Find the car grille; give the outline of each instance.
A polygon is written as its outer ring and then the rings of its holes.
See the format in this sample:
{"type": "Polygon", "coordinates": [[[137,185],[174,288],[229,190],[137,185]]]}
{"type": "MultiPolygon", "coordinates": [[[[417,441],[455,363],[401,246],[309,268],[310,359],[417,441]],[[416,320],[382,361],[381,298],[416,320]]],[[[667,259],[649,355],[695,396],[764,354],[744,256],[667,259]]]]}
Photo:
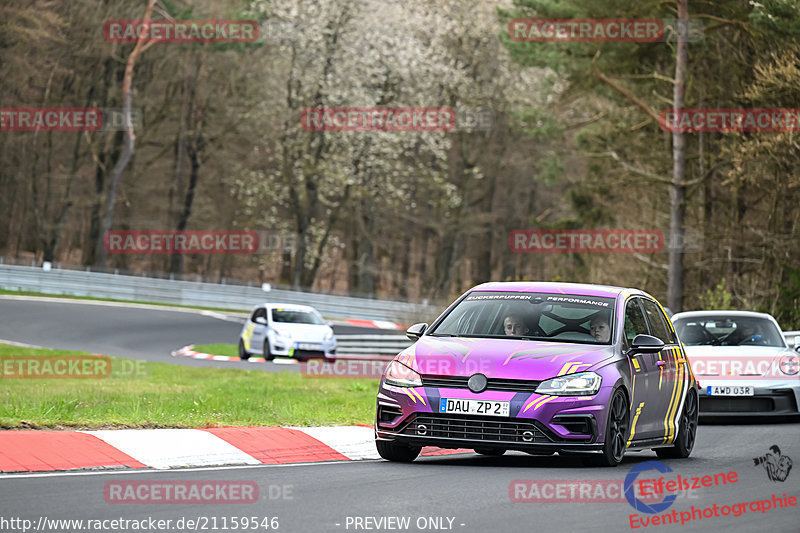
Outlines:
{"type": "MultiPolygon", "coordinates": [[[[521,392],[534,392],[541,382],[538,381],[507,379],[489,378],[487,386],[485,390],[494,391],[521,392]]],[[[464,377],[422,376],[423,387],[468,389],[468,383],[469,377],[464,377]]]]}
{"type": "Polygon", "coordinates": [[[739,397],[707,397],[700,399],[700,408],[701,412],[766,412],[775,410],[773,401],[769,398],[739,397]]]}
{"type": "Polygon", "coordinates": [[[293,353],[293,358],[322,358],[325,356],[323,351],[295,349],[293,353]]]}
{"type": "Polygon", "coordinates": [[[462,417],[455,415],[448,415],[424,414],[416,417],[408,423],[401,433],[411,436],[454,439],[455,440],[504,442],[509,443],[548,443],[553,442],[533,422],[522,422],[517,420],[462,417]]]}

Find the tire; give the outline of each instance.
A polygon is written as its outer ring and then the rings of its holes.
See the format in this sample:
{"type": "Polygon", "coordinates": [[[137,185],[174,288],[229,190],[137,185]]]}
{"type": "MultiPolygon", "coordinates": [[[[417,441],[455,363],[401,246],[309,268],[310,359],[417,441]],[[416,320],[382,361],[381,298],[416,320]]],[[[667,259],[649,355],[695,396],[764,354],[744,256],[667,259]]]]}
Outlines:
{"type": "Polygon", "coordinates": [[[687,458],[691,453],[696,440],[696,434],[698,423],[699,410],[697,392],[693,388],[687,395],[682,414],[678,422],[679,426],[675,442],[672,447],[654,449],[659,458],[687,458]]]}
{"type": "Polygon", "coordinates": [[[244,346],[243,340],[240,339],[238,345],[238,350],[239,356],[241,360],[248,360],[250,356],[250,355],[246,350],[244,346]]]}
{"type": "Polygon", "coordinates": [[[501,456],[506,453],[506,449],[491,449],[477,448],[473,450],[478,454],[488,456],[501,456]]]}
{"type": "Polygon", "coordinates": [[[263,354],[264,358],[266,361],[270,361],[274,360],[275,356],[271,352],[270,344],[268,339],[265,339],[264,343],[263,354]]]}
{"type": "Polygon", "coordinates": [[[384,459],[395,462],[411,462],[418,456],[421,451],[421,447],[411,447],[380,440],[376,440],[376,447],[380,456],[384,459]]]}
{"type": "Polygon", "coordinates": [[[625,394],[620,388],[613,393],[609,408],[608,420],[606,426],[604,445],[600,454],[594,454],[585,458],[585,462],[590,465],[599,466],[615,467],[621,462],[625,452],[629,428],[629,410],[625,394]]]}

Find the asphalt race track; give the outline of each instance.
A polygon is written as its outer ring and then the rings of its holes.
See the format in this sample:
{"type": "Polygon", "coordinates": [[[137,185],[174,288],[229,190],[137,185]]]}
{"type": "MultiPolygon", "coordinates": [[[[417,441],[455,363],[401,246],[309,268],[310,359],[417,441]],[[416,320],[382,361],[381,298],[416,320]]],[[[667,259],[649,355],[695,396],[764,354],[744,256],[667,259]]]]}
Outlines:
{"type": "MultiPolygon", "coordinates": [[[[603,479],[622,485],[633,467],[657,459],[652,451],[629,455],[618,468],[587,468],[575,457],[536,457],[515,453],[500,457],[485,457],[472,454],[420,458],[412,464],[396,464],[383,461],[357,461],[321,464],[237,467],[159,471],[94,472],[0,475],[1,518],[31,520],[30,530],[49,531],[125,531],[120,527],[87,528],[89,523],[55,526],[43,519],[115,520],[172,520],[162,531],[234,531],[233,517],[276,518],[269,530],[261,526],[247,530],[299,532],[336,531],[452,531],[478,533],[554,531],[655,531],[800,532],[800,505],[769,509],[760,501],[784,496],[800,498],[800,466],[795,466],[782,481],[771,481],[763,465],[754,465],[754,458],[764,456],[772,445],[778,445],[783,456],[800,462],[800,422],[775,424],[700,425],[693,455],[687,460],[662,460],[673,471],[663,474],[650,470],[641,473],[639,479],[683,479],[736,472],[735,483],[678,492],[677,500],[655,515],[636,510],[625,500],[607,503],[577,501],[580,497],[570,498],[568,484],[603,479]],[[255,482],[260,496],[255,503],[109,503],[103,493],[107,484],[133,481],[255,482]],[[533,480],[543,496],[557,501],[513,502],[513,495],[531,495],[529,482],[520,493],[514,480],[533,480]],[[677,524],[640,526],[645,517],[662,516],[676,510],[677,524]],[[738,509],[740,516],[713,516],[715,504],[718,511],[738,509]],[[681,526],[681,513],[691,516],[692,506],[699,512],[681,526]],[[562,493],[547,483],[561,480],[562,493]],[[711,517],[699,518],[706,507],[711,517]],[[189,528],[185,520],[200,521],[189,528]],[[631,515],[638,521],[631,527],[631,515]]],[[[232,368],[230,364],[170,357],[170,351],[188,343],[233,342],[242,323],[230,317],[216,318],[195,313],[60,302],[40,302],[0,299],[0,338],[38,345],[197,366],[217,365],[232,368]]],[[[0,522],[0,531],[22,531],[22,522],[0,522]]],[[[250,368],[289,369],[278,365],[240,363],[250,368]]]]}
{"type": "MultiPolygon", "coordinates": [[[[409,528],[375,528],[376,522],[359,522],[381,531],[437,531],[427,519],[441,517],[446,530],[464,532],[605,531],[631,531],[630,516],[637,513],[627,502],[617,503],[542,502],[536,503],[512,503],[508,486],[515,480],[568,480],[607,479],[621,483],[633,466],[656,457],[650,452],[628,456],[618,468],[584,468],[575,458],[537,457],[517,454],[494,458],[469,454],[446,457],[428,457],[407,465],[372,461],[286,466],[266,466],[200,470],[135,473],[103,473],[0,476],[0,499],[5,517],[27,518],[36,524],[41,516],[50,519],[172,519],[173,529],[177,519],[208,519],[217,518],[217,530],[223,531],[221,519],[236,517],[278,517],[279,531],[296,532],[337,531],[365,531],[366,527],[355,528],[356,518],[410,517],[409,528]],[[251,481],[259,485],[259,501],[251,504],[129,504],[107,503],[104,497],[105,483],[143,481],[251,481]]],[[[800,459],[800,425],[783,424],[741,427],[729,426],[700,426],[694,453],[690,459],[662,461],[683,478],[737,472],[736,483],[682,493],[666,512],[690,512],[692,505],[697,509],[728,506],[784,495],[800,496],[800,472],[793,470],[784,482],[770,481],[763,467],[754,465],[753,458],[764,454],[770,445],[779,444],[784,455],[800,459]]],[[[748,510],[739,516],[705,518],[685,523],[637,528],[649,531],[797,532],[800,515],[797,506],[762,512],[748,510]]],[[[659,477],[653,471],[642,473],[641,478],[653,479],[659,477]]]]}
{"type": "MultiPolygon", "coordinates": [[[[133,307],[122,304],[112,305],[76,301],[0,299],[0,339],[57,349],[87,351],[100,354],[192,366],[213,366],[231,368],[263,369],[269,371],[297,369],[289,366],[268,363],[224,362],[170,356],[171,352],[189,344],[236,343],[244,321],[241,316],[212,312],[204,314],[197,310],[160,309],[151,307],[133,307]]],[[[388,333],[397,335],[398,331],[335,325],[335,334],[373,334],[388,333]]]]}

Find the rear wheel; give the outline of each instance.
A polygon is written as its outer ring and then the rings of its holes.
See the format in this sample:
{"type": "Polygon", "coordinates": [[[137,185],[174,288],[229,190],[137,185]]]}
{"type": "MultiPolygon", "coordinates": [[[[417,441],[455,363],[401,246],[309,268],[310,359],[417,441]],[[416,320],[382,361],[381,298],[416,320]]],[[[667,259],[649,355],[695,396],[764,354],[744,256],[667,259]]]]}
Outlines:
{"type": "Polygon", "coordinates": [[[376,445],[379,455],[386,460],[397,462],[411,462],[418,456],[421,451],[421,447],[412,447],[385,441],[376,440],[376,445]]]}
{"type": "Polygon", "coordinates": [[[507,452],[503,449],[493,449],[477,448],[473,450],[478,454],[489,456],[501,456],[507,452]]]}
{"type": "Polygon", "coordinates": [[[238,352],[240,359],[245,360],[249,359],[250,355],[246,350],[242,339],[240,339],[238,345],[238,352]]]}
{"type": "Polygon", "coordinates": [[[687,458],[691,454],[695,441],[699,415],[697,395],[696,390],[690,390],[687,395],[682,414],[679,421],[679,427],[677,436],[674,445],[668,448],[660,448],[654,450],[659,458],[687,458]]]}
{"type": "Polygon", "coordinates": [[[264,343],[263,354],[264,358],[266,361],[270,361],[274,360],[274,356],[271,352],[270,344],[268,339],[265,339],[264,343]]]}
{"type": "Polygon", "coordinates": [[[604,444],[600,455],[593,455],[586,458],[587,463],[599,466],[616,466],[621,462],[627,447],[626,442],[629,427],[628,425],[629,411],[625,395],[619,388],[614,393],[610,403],[608,421],[606,427],[604,444]]]}

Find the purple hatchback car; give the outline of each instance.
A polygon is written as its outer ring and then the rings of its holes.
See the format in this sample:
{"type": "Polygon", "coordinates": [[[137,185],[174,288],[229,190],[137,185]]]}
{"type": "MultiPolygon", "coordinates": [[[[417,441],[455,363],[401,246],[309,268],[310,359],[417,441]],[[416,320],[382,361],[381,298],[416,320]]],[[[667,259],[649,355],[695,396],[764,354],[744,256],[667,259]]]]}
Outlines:
{"type": "Polygon", "coordinates": [[[406,334],[416,342],[393,359],[380,382],[375,427],[377,449],[383,458],[394,461],[412,461],[424,446],[470,448],[483,455],[501,455],[507,450],[517,450],[536,455],[581,454],[591,463],[616,466],[627,450],[654,449],[658,457],[688,458],[694,445],[698,416],[698,389],[687,359],[671,323],[657,301],[640,290],[604,286],[562,283],[512,282],[480,284],[460,297],[429,328],[426,323],[413,325],[406,334]]]}

